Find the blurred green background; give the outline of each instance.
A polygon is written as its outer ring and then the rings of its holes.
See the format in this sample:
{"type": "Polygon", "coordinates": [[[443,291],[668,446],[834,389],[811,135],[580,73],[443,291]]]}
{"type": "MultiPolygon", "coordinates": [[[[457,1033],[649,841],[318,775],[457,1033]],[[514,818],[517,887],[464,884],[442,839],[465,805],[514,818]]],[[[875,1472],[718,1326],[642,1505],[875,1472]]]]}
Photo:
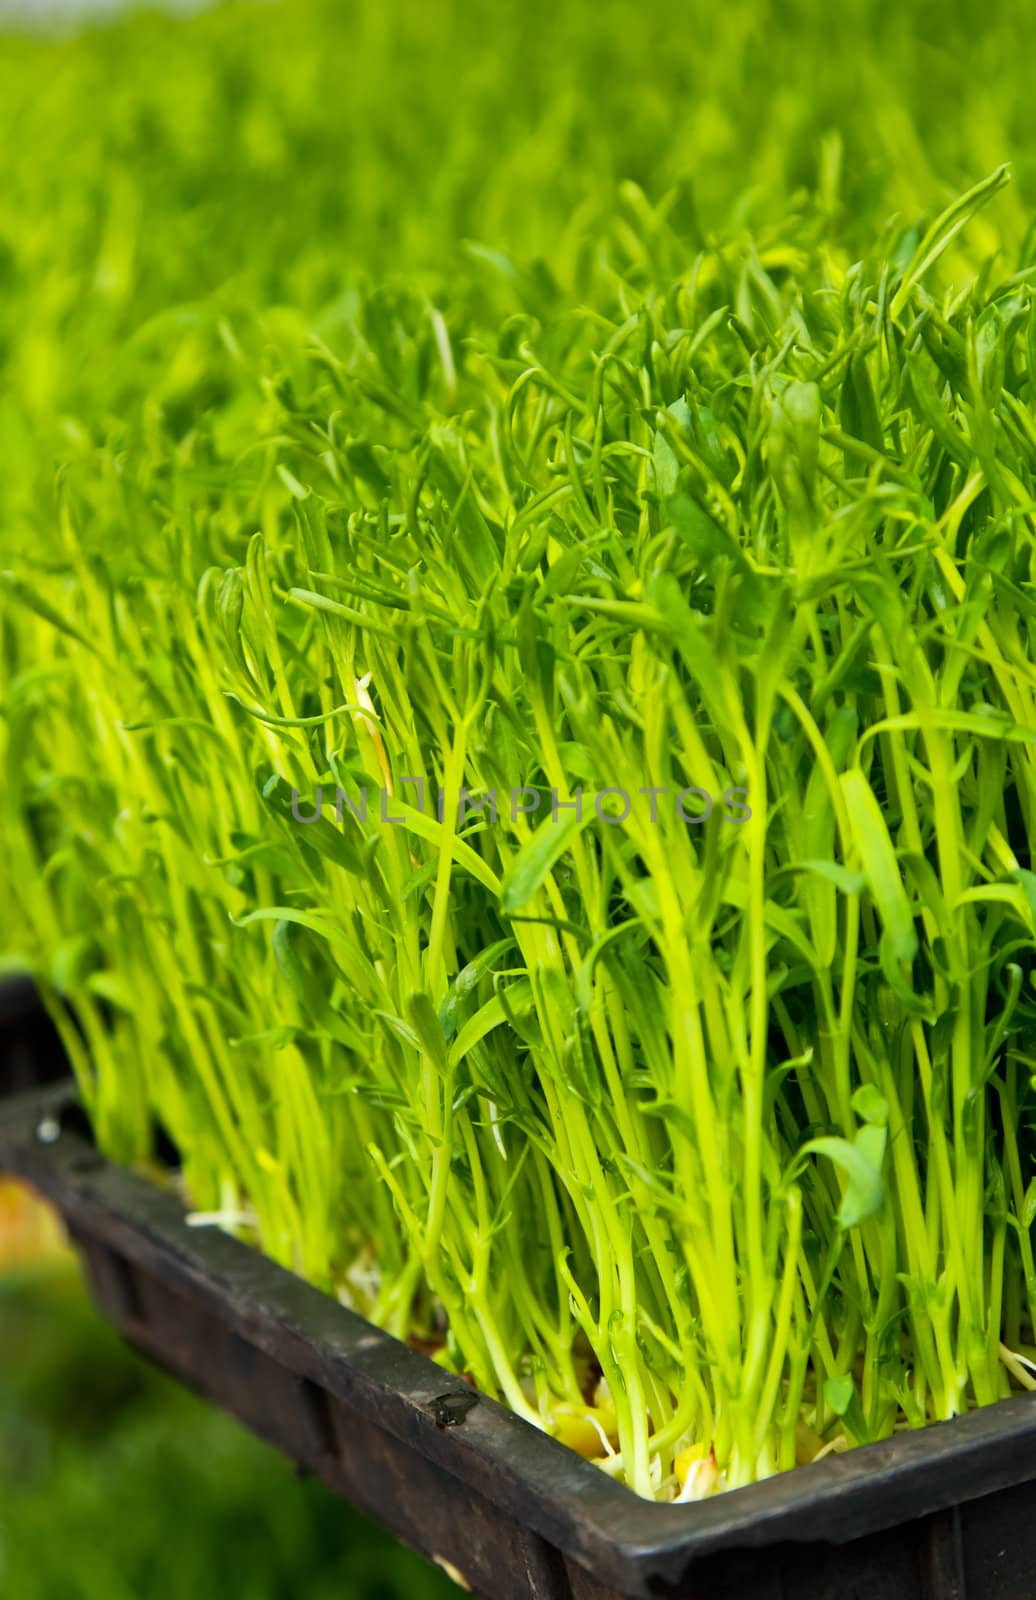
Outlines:
{"type": "Polygon", "coordinates": [[[836,8],[816,0],[412,0],[232,0],[186,17],[147,8],[70,34],[16,26],[9,0],[0,0],[0,540],[46,548],[55,508],[55,463],[92,466],[97,448],[124,449],[128,428],[174,426],[179,437],[226,398],[194,377],[187,336],[212,344],[246,312],[261,310],[267,334],[304,325],[333,340],[366,288],[399,285],[428,294],[450,323],[464,306],[523,312],[582,299],[590,262],[623,259],[624,233],[669,194],[669,217],[691,248],[705,237],[756,235],[816,194],[849,249],[870,247],[890,215],[928,216],[1006,160],[1017,179],[998,203],[996,228],[983,216],[968,231],[975,252],[1019,250],[1036,203],[1036,9],[1007,0],[845,0],[836,8]]]}
{"type": "Polygon", "coordinates": [[[73,1261],[52,1255],[43,1261],[0,1272],[0,1595],[6,1600],[288,1600],[447,1600],[461,1592],[451,1581],[309,1480],[298,1480],[289,1463],[136,1356],[93,1313],[73,1261]]]}

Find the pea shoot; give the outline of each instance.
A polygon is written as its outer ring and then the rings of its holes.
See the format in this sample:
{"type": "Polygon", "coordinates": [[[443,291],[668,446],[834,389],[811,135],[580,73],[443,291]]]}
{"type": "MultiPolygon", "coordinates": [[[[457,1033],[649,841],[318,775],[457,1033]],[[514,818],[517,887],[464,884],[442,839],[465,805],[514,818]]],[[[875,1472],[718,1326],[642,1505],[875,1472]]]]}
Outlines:
{"type": "MultiPolygon", "coordinates": [[[[0,576],[0,863],[5,959],[35,972],[65,1040],[101,1144],[116,1160],[149,1164],[156,1119],[176,1143],[193,1223],[228,1227],[651,1498],[692,1500],[1036,1386],[1033,1140],[1036,474],[1035,236],[1021,242],[1003,166],[920,224],[850,225],[838,201],[838,139],[822,144],[821,182],[771,218],[702,231],[679,183],[649,195],[593,177],[596,211],[571,220],[549,269],[535,252],[470,246],[459,279],[441,268],[340,276],[331,150],[316,120],[316,174],[282,196],[296,254],[240,170],[224,176],[256,258],[240,278],[216,242],[217,279],[162,258],[135,208],[156,205],[140,168],[113,190],[88,291],[60,288],[12,339],[19,379],[4,451],[5,558],[0,576]],[[62,354],[67,304],[94,319],[69,333],[84,370],[62,354]]],[[[250,63],[286,100],[249,99],[248,156],[282,193],[282,154],[311,112],[232,9],[184,25],[139,18],[72,61],[207,36],[217,61],[250,63]]],[[[155,89],[153,158],[171,179],[158,232],[172,256],[203,238],[185,139],[155,89]]],[[[378,158],[354,195],[379,270],[378,158]]],[[[189,122],[213,85],[191,54],[175,58],[189,122]]],[[[306,71],[322,83],[323,8],[309,5],[306,71]]]]}

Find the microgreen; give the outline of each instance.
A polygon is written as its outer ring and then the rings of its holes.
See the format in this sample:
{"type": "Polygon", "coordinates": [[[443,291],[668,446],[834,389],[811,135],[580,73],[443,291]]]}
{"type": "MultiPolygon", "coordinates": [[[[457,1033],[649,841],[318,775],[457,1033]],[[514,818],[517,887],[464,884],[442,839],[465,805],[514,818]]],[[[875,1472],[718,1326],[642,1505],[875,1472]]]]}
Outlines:
{"type": "MultiPolygon", "coordinates": [[[[489,231],[451,282],[433,224],[405,279],[384,270],[385,229],[406,241],[419,210],[379,196],[377,153],[350,170],[371,282],[336,262],[335,145],[306,97],[344,48],[329,12],[305,5],[306,52],[282,66],[286,11],[262,41],[234,7],[180,26],[145,18],[64,49],[79,90],[108,55],[174,48],[187,133],[161,91],[126,90],[102,138],[150,138],[170,193],[156,200],[141,141],[104,214],[91,287],[61,288],[11,338],[3,516],[0,874],[15,954],[36,972],[65,1037],[102,1145],[121,1161],[148,1162],[157,1118],[183,1153],[183,1186],[196,1220],[214,1217],[601,1463],[642,1495],[685,1499],[995,1400],[1027,1382],[1036,1340],[1033,1047],[1036,430],[1036,257],[1001,168],[919,222],[841,207],[836,140],[824,143],[817,189],[755,216],[729,209],[707,234],[661,155],[649,112],[636,113],[632,146],[659,182],[615,189],[593,142],[588,209],[560,230],[575,181],[566,167],[548,209],[557,244],[506,208],[507,159],[469,213],[462,179],[483,90],[451,125],[450,201],[489,231]],[[245,171],[216,153],[196,173],[190,132],[214,102],[245,171]],[[224,182],[256,258],[240,262],[210,213],[224,182]],[[141,220],[142,206],[171,253],[212,241],[206,270],[170,266],[141,220]],[[71,339],[83,371],[62,353],[69,305],[90,313],[71,339]],[[261,200],[264,162],[295,234],[261,200]],[[187,49],[204,35],[231,82],[187,49]]],[[[546,193],[562,135],[549,127],[517,186],[546,193]]],[[[371,11],[362,48],[386,66],[371,11]]],[[[404,124],[422,173],[427,140],[404,124]]]]}

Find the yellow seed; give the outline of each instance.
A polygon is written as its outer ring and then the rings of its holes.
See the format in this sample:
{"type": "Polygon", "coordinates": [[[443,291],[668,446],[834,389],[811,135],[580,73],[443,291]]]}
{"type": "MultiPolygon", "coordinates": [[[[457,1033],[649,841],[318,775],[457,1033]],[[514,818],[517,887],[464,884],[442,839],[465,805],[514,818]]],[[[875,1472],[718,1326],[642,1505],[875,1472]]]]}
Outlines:
{"type": "Polygon", "coordinates": [[[586,1419],[572,1416],[555,1418],[554,1435],[561,1442],[586,1458],[591,1459],[600,1451],[600,1439],[596,1432],[586,1419]]]}
{"type": "Polygon", "coordinates": [[[715,1490],[720,1478],[719,1470],[711,1448],[699,1443],[688,1447],[679,1453],[674,1464],[680,1486],[679,1501],[703,1500],[715,1490]]]}
{"type": "Polygon", "coordinates": [[[824,1443],[820,1436],[800,1418],[796,1424],[796,1463],[800,1465],[807,1464],[815,1459],[824,1448],[824,1443]]]}
{"type": "Polygon", "coordinates": [[[552,1415],[554,1436],[581,1455],[589,1459],[602,1456],[602,1433],[613,1448],[617,1445],[617,1426],[613,1407],[577,1405],[569,1402],[560,1402],[554,1407],[552,1415]]]}
{"type": "Polygon", "coordinates": [[[686,1447],[677,1454],[674,1463],[674,1471],[682,1487],[685,1483],[691,1467],[694,1463],[703,1459],[707,1453],[707,1448],[703,1443],[699,1442],[686,1447]]]}

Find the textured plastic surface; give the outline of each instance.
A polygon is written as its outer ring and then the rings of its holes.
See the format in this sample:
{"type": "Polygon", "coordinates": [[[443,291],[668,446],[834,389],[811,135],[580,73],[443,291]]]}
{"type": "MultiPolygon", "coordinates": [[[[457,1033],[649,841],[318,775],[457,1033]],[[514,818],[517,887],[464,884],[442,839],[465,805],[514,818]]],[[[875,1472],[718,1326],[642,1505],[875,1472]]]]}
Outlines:
{"type": "MultiPolygon", "coordinates": [[[[858,1450],[694,1506],[654,1505],[641,1501],[595,1468],[404,1345],[227,1235],[188,1226],[176,1197],[100,1157],[68,1087],[33,1090],[0,1103],[0,1169],[22,1175],[56,1203],[83,1255],[98,1306],[127,1339],[429,1557],[449,1563],[484,1600],[963,1600],[1035,1600],[1036,1520],[1030,1515],[1036,1470],[1036,1403],[1012,1399],[955,1421],[858,1450]]],[[[6,1049],[0,1006],[0,1059],[6,1049]]]]}

